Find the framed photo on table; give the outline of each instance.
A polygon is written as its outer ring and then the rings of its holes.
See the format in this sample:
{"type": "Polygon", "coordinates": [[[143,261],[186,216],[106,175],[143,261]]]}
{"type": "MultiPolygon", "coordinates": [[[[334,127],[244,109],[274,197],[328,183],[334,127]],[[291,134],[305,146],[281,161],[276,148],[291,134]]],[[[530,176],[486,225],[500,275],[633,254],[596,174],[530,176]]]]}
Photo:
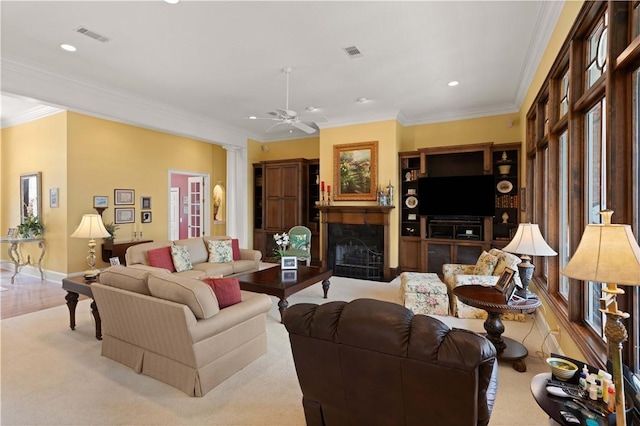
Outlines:
{"type": "Polygon", "coordinates": [[[297,257],[295,256],[282,256],[281,259],[281,269],[285,270],[289,269],[297,269],[297,257]]]}
{"type": "Polygon", "coordinates": [[[500,276],[495,286],[495,289],[501,292],[505,297],[505,301],[509,301],[516,289],[516,286],[513,277],[516,271],[510,268],[506,268],[500,276]]]}

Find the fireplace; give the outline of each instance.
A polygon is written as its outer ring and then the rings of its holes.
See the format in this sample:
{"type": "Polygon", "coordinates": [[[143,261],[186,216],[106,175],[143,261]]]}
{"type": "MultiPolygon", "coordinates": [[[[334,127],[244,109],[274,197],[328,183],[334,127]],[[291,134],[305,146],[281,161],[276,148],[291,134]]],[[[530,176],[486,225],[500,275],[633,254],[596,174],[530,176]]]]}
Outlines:
{"type": "Polygon", "coordinates": [[[389,254],[388,250],[389,242],[389,214],[393,206],[321,206],[321,236],[323,253],[322,264],[326,268],[334,270],[332,275],[362,279],[382,281],[390,281],[389,254]]]}
{"type": "Polygon", "coordinates": [[[328,267],[333,270],[333,275],[338,276],[371,280],[382,280],[384,269],[384,230],[382,225],[358,225],[333,223],[328,226],[329,231],[327,252],[328,256],[328,267]]]}

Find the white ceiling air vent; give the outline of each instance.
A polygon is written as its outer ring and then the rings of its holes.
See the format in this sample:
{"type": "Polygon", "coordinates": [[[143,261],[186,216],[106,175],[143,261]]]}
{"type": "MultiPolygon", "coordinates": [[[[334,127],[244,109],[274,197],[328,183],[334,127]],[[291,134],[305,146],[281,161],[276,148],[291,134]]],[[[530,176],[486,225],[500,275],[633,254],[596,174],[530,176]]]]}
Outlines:
{"type": "Polygon", "coordinates": [[[346,47],[343,49],[349,58],[355,58],[362,57],[363,55],[361,51],[355,46],[349,46],[351,47],[346,47]]]}
{"type": "Polygon", "coordinates": [[[91,38],[104,43],[109,41],[109,38],[108,38],[88,29],[83,27],[78,27],[75,31],[91,38]]]}

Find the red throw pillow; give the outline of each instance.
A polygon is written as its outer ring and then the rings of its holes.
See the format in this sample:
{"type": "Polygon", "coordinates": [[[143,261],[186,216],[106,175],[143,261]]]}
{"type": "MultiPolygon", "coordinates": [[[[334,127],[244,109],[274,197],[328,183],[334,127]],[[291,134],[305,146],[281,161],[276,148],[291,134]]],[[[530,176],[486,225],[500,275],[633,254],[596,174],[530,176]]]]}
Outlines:
{"type": "Polygon", "coordinates": [[[152,266],[167,269],[171,272],[176,272],[174,265],[171,253],[171,248],[168,246],[152,250],[146,251],[149,263],[152,266]]]}
{"type": "Polygon", "coordinates": [[[241,258],[240,250],[239,245],[239,240],[237,239],[233,239],[231,240],[232,244],[232,248],[233,254],[232,256],[234,261],[236,260],[240,260],[241,258]]]}
{"type": "Polygon", "coordinates": [[[212,289],[217,298],[220,309],[233,305],[237,303],[241,302],[241,295],[239,281],[235,278],[204,278],[202,281],[209,285],[212,289]]]}

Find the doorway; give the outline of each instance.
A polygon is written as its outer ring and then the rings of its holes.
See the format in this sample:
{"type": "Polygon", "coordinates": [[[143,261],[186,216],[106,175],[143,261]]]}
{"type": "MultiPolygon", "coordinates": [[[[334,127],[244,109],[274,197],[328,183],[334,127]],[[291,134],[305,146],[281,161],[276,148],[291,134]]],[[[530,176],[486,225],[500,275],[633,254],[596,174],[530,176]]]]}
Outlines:
{"type": "Polygon", "coordinates": [[[169,194],[168,217],[170,218],[167,231],[170,239],[175,240],[198,236],[210,235],[210,221],[208,220],[210,208],[210,199],[205,195],[209,193],[210,179],[208,174],[184,171],[169,171],[169,194]]]}

